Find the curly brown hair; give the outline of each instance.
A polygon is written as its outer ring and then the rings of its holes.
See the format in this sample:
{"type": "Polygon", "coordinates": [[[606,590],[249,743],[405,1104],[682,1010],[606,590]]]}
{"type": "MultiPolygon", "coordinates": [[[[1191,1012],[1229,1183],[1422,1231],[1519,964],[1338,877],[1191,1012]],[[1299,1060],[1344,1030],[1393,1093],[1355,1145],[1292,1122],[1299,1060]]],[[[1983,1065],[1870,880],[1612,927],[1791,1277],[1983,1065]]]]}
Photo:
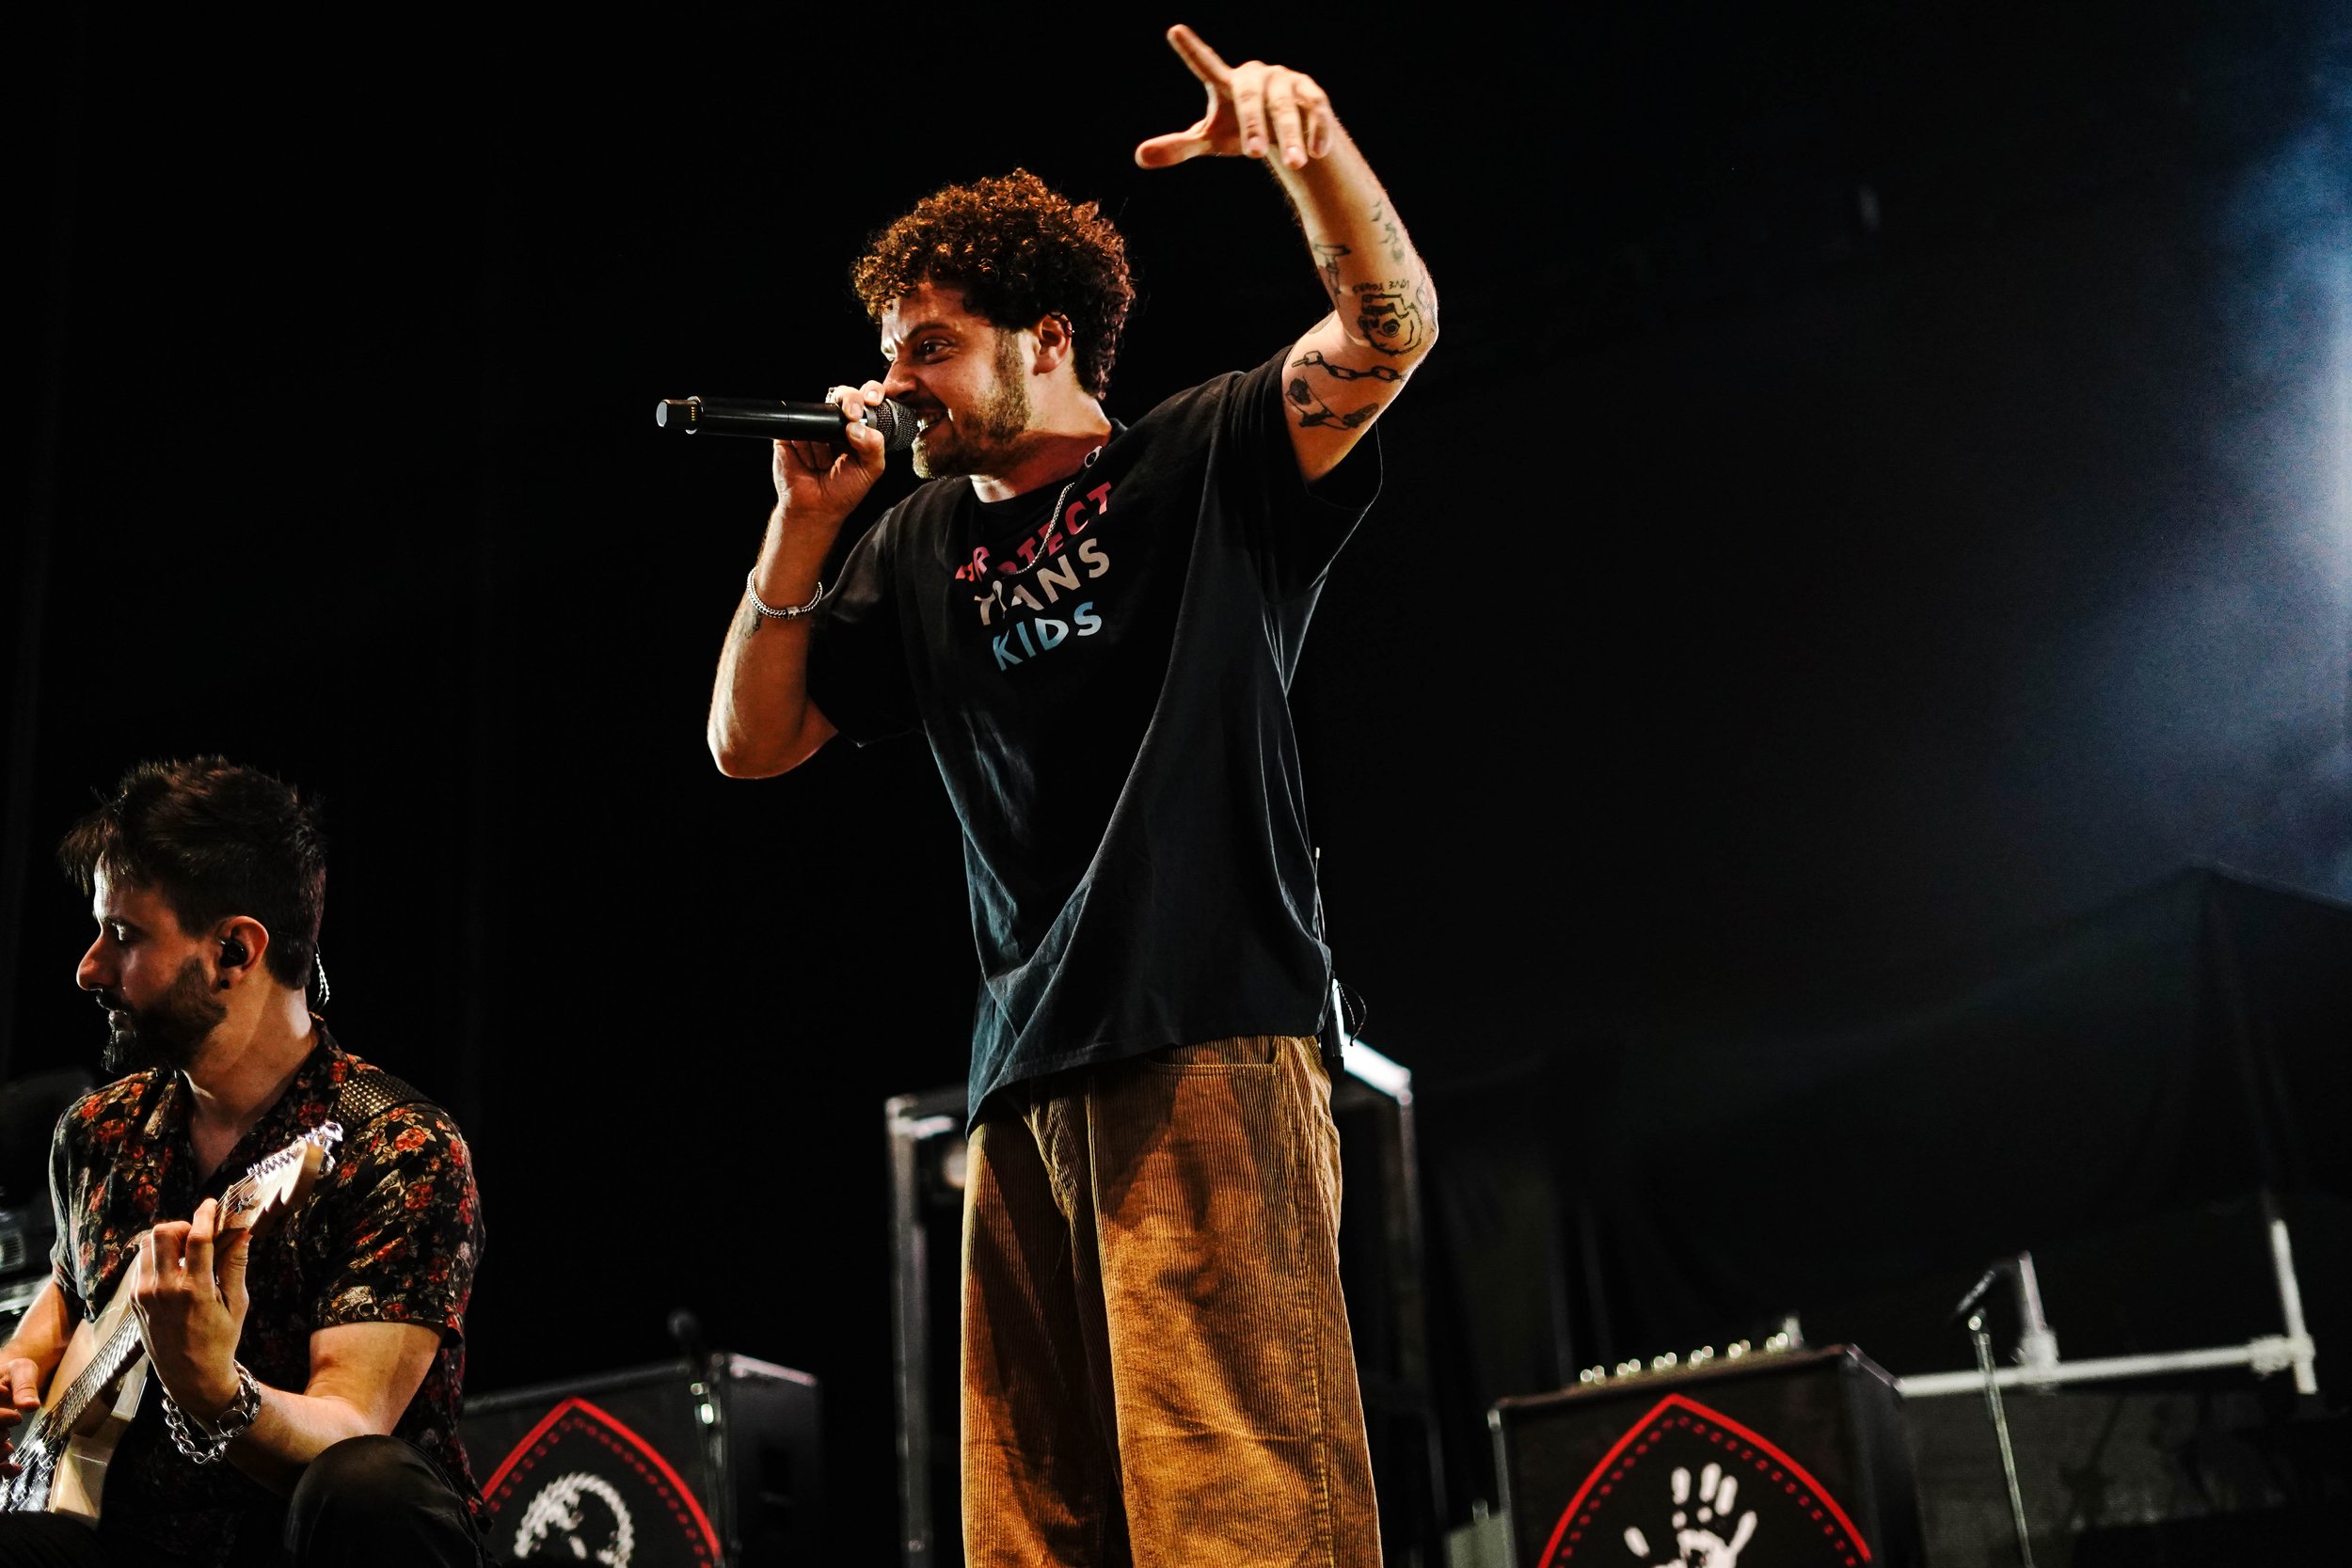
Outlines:
{"type": "Polygon", "coordinates": [[[967,309],[1001,328],[1025,328],[1049,313],[1064,316],[1071,325],[1077,379],[1091,396],[1104,397],[1134,293],[1121,236],[1094,201],[1073,204],[1025,169],[939,189],[877,235],[851,271],[852,289],[877,324],[884,309],[926,281],[962,289],[967,309]]]}

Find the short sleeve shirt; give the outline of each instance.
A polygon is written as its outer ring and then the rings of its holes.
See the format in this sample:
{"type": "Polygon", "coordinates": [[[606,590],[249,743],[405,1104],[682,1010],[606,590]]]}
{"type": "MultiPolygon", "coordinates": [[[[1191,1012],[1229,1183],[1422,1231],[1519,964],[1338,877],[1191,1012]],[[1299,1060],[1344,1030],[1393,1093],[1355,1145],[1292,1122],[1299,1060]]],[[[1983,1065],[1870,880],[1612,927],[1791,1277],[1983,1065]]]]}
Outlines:
{"type": "Polygon", "coordinates": [[[966,879],[980,968],[969,1093],[971,1115],[999,1086],[1071,1067],[1229,1035],[1316,1033],[1329,994],[1329,958],[1317,927],[1314,858],[1287,693],[1326,572],[1378,489],[1375,434],[1324,483],[1305,482],[1288,432],[1291,378],[1279,356],[1175,395],[1115,434],[1080,471],[1030,495],[983,506],[966,480],[935,480],[892,509],[858,542],[813,626],[809,692],[833,724],[861,745],[912,728],[924,734],[963,830],[966,879]]]}
{"type": "MultiPolygon", "coordinates": [[[[437,1464],[479,1519],[482,1504],[456,1426],[462,1406],[465,1316],[485,1238],[469,1151],[453,1118],[430,1102],[413,1102],[380,1112],[331,1147],[335,1162],[308,1196],[251,1245],[246,1276],[249,1303],[237,1356],[264,1386],[299,1392],[310,1381],[310,1337],[315,1330],[357,1323],[409,1323],[433,1327],[442,1339],[422,1384],[393,1430],[437,1464]]],[[[346,1078],[377,1070],[339,1048],[320,1023],[317,1044],[277,1101],[207,1180],[199,1179],[187,1132],[188,1088],[177,1072],[144,1070],[101,1087],[67,1108],[53,1135],[50,1176],[57,1228],[52,1264],[56,1282],[81,1318],[103,1307],[126,1275],[139,1235],[163,1219],[185,1219],[260,1162],[331,1118],[346,1078]]],[[[198,1467],[176,1452],[162,1420],[161,1386],[152,1382],[109,1470],[101,1526],[200,1564],[226,1560],[243,1531],[278,1528],[284,1502],[228,1463],[198,1467]]]]}

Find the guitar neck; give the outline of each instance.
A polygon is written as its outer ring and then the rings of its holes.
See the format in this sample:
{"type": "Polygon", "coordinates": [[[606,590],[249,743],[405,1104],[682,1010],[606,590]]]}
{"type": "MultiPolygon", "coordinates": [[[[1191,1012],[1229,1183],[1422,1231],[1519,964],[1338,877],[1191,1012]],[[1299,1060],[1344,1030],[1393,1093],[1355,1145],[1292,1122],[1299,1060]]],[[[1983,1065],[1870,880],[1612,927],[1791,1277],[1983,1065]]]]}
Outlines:
{"type": "Polygon", "coordinates": [[[93,1399],[115,1382],[144,1350],[135,1314],[126,1313],[65,1392],[42,1417],[44,1430],[61,1433],[74,1430],[93,1399]]]}
{"type": "MultiPolygon", "coordinates": [[[[0,1512],[48,1511],[98,1521],[104,1479],[147,1375],[135,1295],[139,1275],[152,1257],[152,1232],[133,1241],[105,1304],[76,1326],[55,1370],[74,1370],[61,1387],[54,1377],[44,1408],[0,1447],[0,1457],[13,1447],[15,1462],[0,1467],[0,1512]],[[91,1418],[103,1406],[103,1419],[91,1418]]],[[[269,1224],[307,1201],[318,1179],[335,1167],[330,1148],[343,1136],[341,1125],[329,1119],[256,1164],[221,1194],[215,1229],[215,1247],[228,1245],[240,1228],[259,1236],[269,1224]]]]}

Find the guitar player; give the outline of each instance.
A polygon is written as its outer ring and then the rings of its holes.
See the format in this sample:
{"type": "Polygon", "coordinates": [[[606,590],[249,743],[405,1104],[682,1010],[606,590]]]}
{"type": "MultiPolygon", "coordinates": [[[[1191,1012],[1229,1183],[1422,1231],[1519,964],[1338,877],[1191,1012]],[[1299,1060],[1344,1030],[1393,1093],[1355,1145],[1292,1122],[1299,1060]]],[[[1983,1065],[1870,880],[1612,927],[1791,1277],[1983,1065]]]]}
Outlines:
{"type": "Polygon", "coordinates": [[[106,1084],[66,1110],[53,1136],[50,1175],[57,1234],[51,1278],[0,1351],[0,1428],[11,1435],[9,1512],[0,1513],[0,1565],[469,1564],[485,1562],[480,1497],[459,1439],[464,1317],[484,1239],[469,1150],[452,1118],[404,1083],[343,1052],[308,1005],[323,906],[326,852],[312,807],[269,774],[208,757],[137,766],[59,845],[63,866],[89,896],[98,929],[76,975],[107,1014],[106,1084]],[[126,1290],[138,1322],[145,1383],[128,1424],[113,1428],[93,1522],[64,1485],[42,1490],[36,1443],[53,1374],[126,1290]],[[342,1128],[331,1163],[302,1197],[248,1230],[218,1199],[246,1213],[244,1176],[332,1121],[342,1128]]]}

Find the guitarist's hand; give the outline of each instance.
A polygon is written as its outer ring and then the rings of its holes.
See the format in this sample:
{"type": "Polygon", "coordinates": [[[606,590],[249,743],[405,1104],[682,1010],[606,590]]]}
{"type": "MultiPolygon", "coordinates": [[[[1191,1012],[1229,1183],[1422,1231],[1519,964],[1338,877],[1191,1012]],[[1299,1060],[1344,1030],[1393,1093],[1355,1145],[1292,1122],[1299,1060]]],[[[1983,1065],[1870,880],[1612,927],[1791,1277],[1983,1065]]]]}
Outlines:
{"type": "Polygon", "coordinates": [[[138,1265],[142,1272],[134,1297],[153,1369],[185,1416],[207,1426],[228,1409],[238,1390],[234,1355],[249,1303],[245,1286],[250,1228],[237,1226],[221,1238],[219,1203],[208,1198],[199,1207],[192,1222],[158,1223],[142,1247],[138,1265]]]}
{"type": "MultiPolygon", "coordinates": [[[[38,1409],[40,1402],[41,1373],[36,1363],[28,1357],[16,1357],[0,1363],[0,1432],[11,1428],[38,1409]]],[[[13,1461],[13,1446],[5,1438],[0,1438],[0,1474],[14,1474],[20,1467],[13,1461]]]]}
{"type": "Polygon", "coordinates": [[[0,1430],[15,1425],[40,1407],[42,1377],[40,1368],[32,1358],[20,1356],[0,1362],[0,1430]]]}

